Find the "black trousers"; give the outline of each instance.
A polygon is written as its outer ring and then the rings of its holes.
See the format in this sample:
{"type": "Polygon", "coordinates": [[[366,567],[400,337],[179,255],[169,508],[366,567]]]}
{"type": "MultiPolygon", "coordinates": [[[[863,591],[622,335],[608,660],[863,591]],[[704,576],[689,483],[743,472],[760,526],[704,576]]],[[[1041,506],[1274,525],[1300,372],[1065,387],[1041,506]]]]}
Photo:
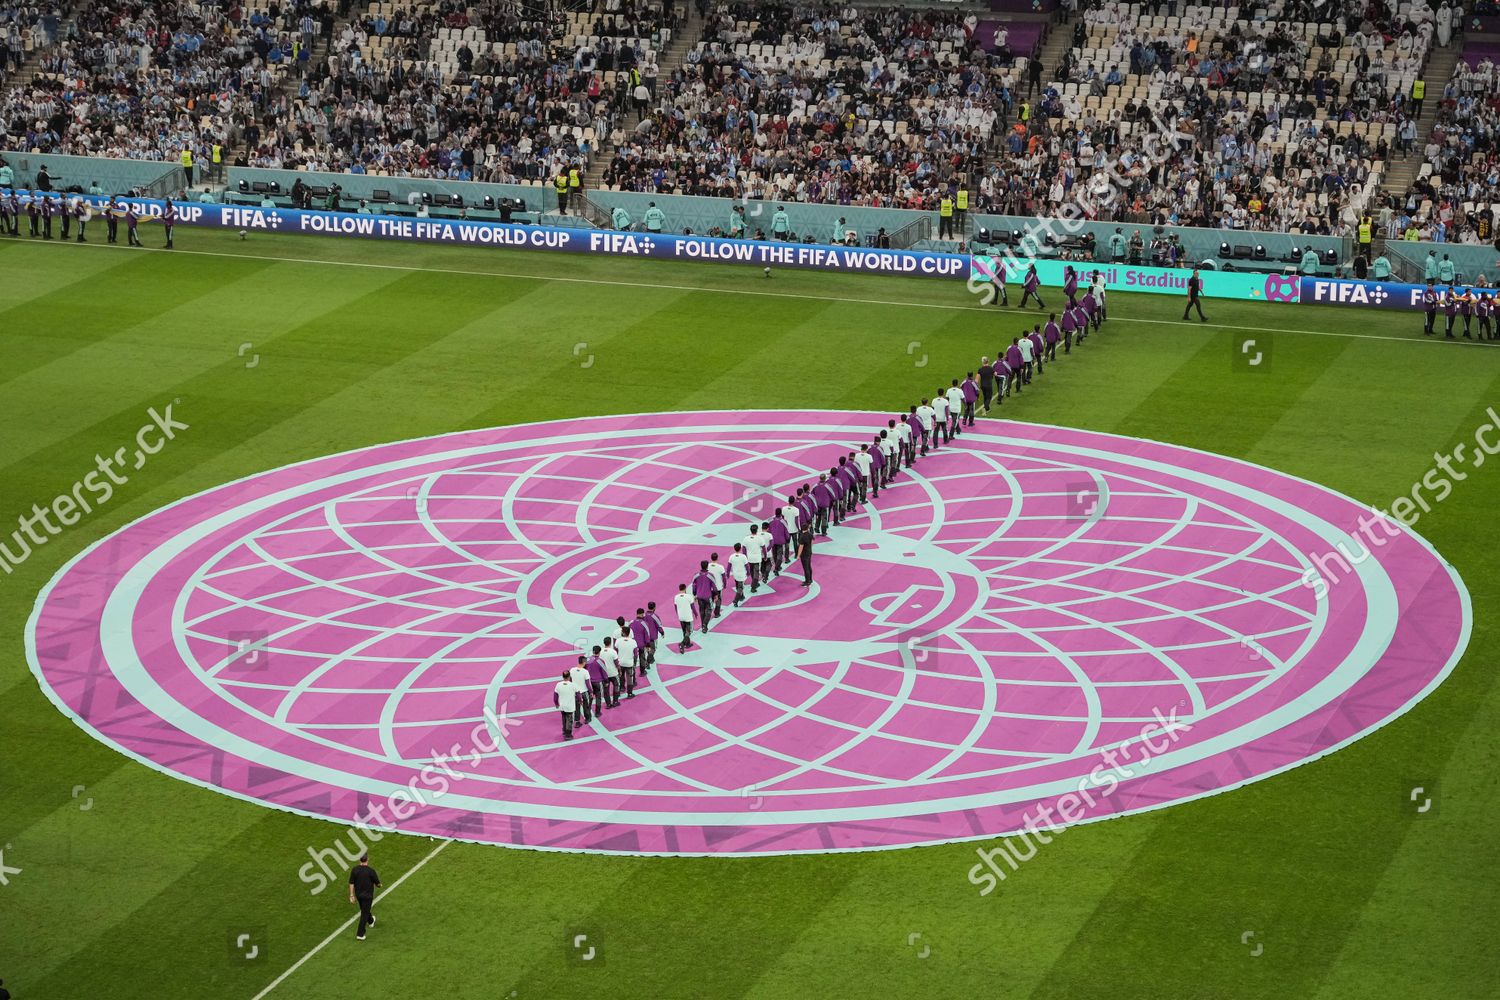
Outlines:
{"type": "Polygon", "coordinates": [[[1039,309],[1046,308],[1039,294],[1039,291],[1034,291],[1026,287],[1023,291],[1023,297],[1020,303],[1020,307],[1024,308],[1029,300],[1034,298],[1039,309]]]}
{"type": "Polygon", "coordinates": [[[700,624],[701,631],[706,634],[709,632],[709,623],[713,616],[713,598],[698,598],[697,605],[699,610],[700,624]]]}
{"type": "Polygon", "coordinates": [[[569,711],[560,711],[564,739],[572,739],[574,713],[569,711]]]}
{"type": "Polygon", "coordinates": [[[375,897],[371,896],[355,896],[360,910],[360,916],[357,928],[357,937],[365,937],[367,925],[374,923],[374,917],[372,913],[372,907],[375,897]]]}
{"type": "Polygon", "coordinates": [[[117,241],[117,237],[119,222],[115,216],[109,215],[106,221],[108,242],[112,244],[117,241]]]}
{"type": "Polygon", "coordinates": [[[1201,321],[1206,321],[1201,304],[1201,299],[1197,296],[1191,296],[1185,309],[1183,319],[1188,319],[1192,310],[1196,308],[1201,321]]]}
{"type": "Polygon", "coordinates": [[[812,556],[811,552],[804,551],[800,559],[804,577],[804,583],[809,585],[813,582],[812,565],[812,556]]]}
{"type": "Polygon", "coordinates": [[[1434,332],[1434,328],[1436,317],[1436,311],[1428,311],[1425,316],[1424,335],[1430,335],[1434,332]]]}
{"type": "Polygon", "coordinates": [[[981,384],[982,406],[984,410],[988,410],[994,394],[993,384],[987,385],[981,384]]]}

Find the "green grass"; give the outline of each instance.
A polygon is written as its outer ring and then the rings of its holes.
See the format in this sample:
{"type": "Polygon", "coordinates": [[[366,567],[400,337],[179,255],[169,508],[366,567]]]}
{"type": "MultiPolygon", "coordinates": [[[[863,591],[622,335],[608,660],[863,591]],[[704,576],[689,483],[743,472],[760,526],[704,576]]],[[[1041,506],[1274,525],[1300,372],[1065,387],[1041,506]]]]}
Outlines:
{"type": "MultiPolygon", "coordinates": [[[[978,309],[955,283],[748,269],[255,235],[180,230],[177,254],[1,241],[0,516],[7,520],[63,491],[168,401],[190,426],[105,507],[41,548],[0,586],[0,846],[16,874],[0,892],[0,975],[17,997],[251,998],[350,915],[338,890],[311,897],[296,875],[310,845],[329,846],[344,828],[239,802],[145,769],[93,741],[50,706],[26,667],[21,635],[36,594],[66,560],[102,535],[170,501],[250,473],[357,446],[473,427],[614,412],[747,407],[887,408],[967,367],[1018,331],[1016,310],[978,309]],[[263,962],[232,961],[226,937],[236,928],[263,928],[263,962]]],[[[280,985],[273,997],[1108,997],[1493,997],[1500,890],[1489,871],[1499,813],[1494,789],[1500,702],[1493,685],[1500,473],[1483,467],[1416,526],[1457,568],[1474,596],[1474,640],[1449,681],[1406,716],[1329,758],[1242,789],[1164,810],[1069,830],[985,899],[966,880],[975,844],[868,854],[757,859],[627,859],[449,845],[391,895],[367,944],[342,934],[280,985]],[[1405,795],[1418,782],[1439,788],[1437,812],[1413,819],[1405,795]],[[566,960],[573,933],[602,942],[602,968],[566,960]]],[[[1213,325],[1181,324],[1178,298],[1111,295],[1114,322],[1002,415],[1158,439],[1244,458],[1384,506],[1500,404],[1499,351],[1422,340],[1411,315],[1209,302],[1213,325]],[[1275,337],[1269,372],[1230,367],[1237,336],[1275,337]]],[[[388,836],[376,850],[387,885],[434,849],[428,839],[388,836]]]]}

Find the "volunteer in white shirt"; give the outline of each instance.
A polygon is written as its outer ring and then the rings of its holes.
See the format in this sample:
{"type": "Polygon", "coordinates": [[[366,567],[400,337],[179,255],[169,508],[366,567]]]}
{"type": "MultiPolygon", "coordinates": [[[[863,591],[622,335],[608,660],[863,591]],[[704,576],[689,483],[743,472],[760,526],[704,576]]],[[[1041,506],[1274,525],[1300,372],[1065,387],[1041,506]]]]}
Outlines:
{"type": "Polygon", "coordinates": [[[695,602],[693,596],[688,592],[686,584],[680,584],[678,593],[672,598],[682,632],[682,638],[678,646],[678,653],[685,653],[691,645],[692,628],[695,602]]]}
{"type": "Polygon", "coordinates": [[[964,403],[964,395],[962,389],[955,384],[949,387],[946,392],[949,414],[949,422],[948,435],[950,440],[956,437],[960,432],[960,417],[963,411],[964,403]]]}
{"type": "Polygon", "coordinates": [[[1023,381],[1029,383],[1031,379],[1031,374],[1034,351],[1033,347],[1027,337],[1023,336],[1019,340],[1018,346],[1021,353],[1023,365],[1023,371],[1022,375],[1023,381]]]}
{"type": "Polygon", "coordinates": [[[746,596],[746,586],[749,575],[749,558],[744,550],[742,543],[735,543],[733,552],[728,561],[728,573],[735,583],[735,593],[733,605],[737,607],[746,596]]]}
{"type": "Polygon", "coordinates": [[[713,597],[713,615],[715,619],[721,617],[722,611],[722,593],[726,576],[726,571],[724,567],[719,561],[718,552],[711,555],[708,571],[713,581],[714,592],[713,597]]]}
{"type": "Polygon", "coordinates": [[[591,701],[588,693],[590,681],[588,671],[585,665],[586,657],[580,654],[577,664],[569,671],[576,693],[576,705],[574,725],[587,724],[592,722],[592,710],[591,701]]]}
{"type": "Polygon", "coordinates": [[[633,699],[637,673],[638,645],[628,624],[621,628],[619,637],[615,639],[615,647],[619,658],[621,678],[626,699],[633,699]]]}
{"type": "Polygon", "coordinates": [[[578,709],[577,690],[569,671],[564,671],[554,689],[554,703],[561,715],[564,740],[571,740],[576,713],[578,709]]]}
{"type": "Polygon", "coordinates": [[[924,397],[916,411],[922,430],[922,438],[920,452],[923,456],[928,453],[929,445],[936,446],[936,441],[933,434],[936,416],[935,407],[924,397]]]}
{"type": "Polygon", "coordinates": [[[618,652],[613,644],[611,637],[606,637],[598,654],[606,676],[606,682],[604,687],[605,701],[608,707],[618,707],[621,690],[621,682],[618,652]]]}
{"type": "Polygon", "coordinates": [[[860,477],[858,484],[858,501],[862,504],[867,502],[873,460],[869,454],[869,444],[863,444],[859,452],[855,454],[854,462],[860,477]]]}
{"type": "Polygon", "coordinates": [[[905,460],[907,468],[914,464],[916,443],[914,439],[914,432],[907,420],[897,419],[891,428],[896,440],[898,461],[889,468],[889,478],[894,479],[899,471],[901,458],[905,460]]]}
{"type": "Polygon", "coordinates": [[[934,426],[932,436],[932,445],[934,449],[939,445],[940,441],[948,441],[948,400],[940,391],[932,400],[932,409],[934,413],[934,426]]]}
{"type": "Polygon", "coordinates": [[[886,459],[886,486],[895,477],[898,460],[898,442],[900,438],[899,433],[893,431],[888,433],[882,431],[881,447],[886,459]]]}
{"type": "Polygon", "coordinates": [[[747,537],[740,543],[747,560],[747,569],[751,594],[759,590],[761,565],[766,555],[766,547],[770,540],[767,536],[760,533],[759,525],[751,524],[747,537]]]}

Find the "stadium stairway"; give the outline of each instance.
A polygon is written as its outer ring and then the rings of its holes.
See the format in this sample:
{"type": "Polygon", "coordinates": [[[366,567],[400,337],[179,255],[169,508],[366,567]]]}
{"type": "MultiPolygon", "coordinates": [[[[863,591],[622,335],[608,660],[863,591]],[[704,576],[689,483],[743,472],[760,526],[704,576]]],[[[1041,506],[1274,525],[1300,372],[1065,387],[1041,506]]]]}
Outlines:
{"type": "Polygon", "coordinates": [[[1404,196],[1408,187],[1418,174],[1423,159],[1420,152],[1430,137],[1435,124],[1443,90],[1451,79],[1459,58],[1462,44],[1456,41],[1445,48],[1435,48],[1430,52],[1423,71],[1427,96],[1418,123],[1415,153],[1403,159],[1392,159],[1389,163],[1382,184],[1382,192],[1387,195],[1404,196]]]}
{"type": "MultiPolygon", "coordinates": [[[[658,80],[668,79],[672,72],[685,66],[689,53],[701,41],[705,18],[699,13],[697,3],[690,2],[685,4],[686,16],[667,48],[658,55],[658,80]]],[[[595,190],[600,186],[604,172],[613,156],[614,145],[607,137],[599,143],[597,154],[592,158],[584,177],[584,186],[587,191],[595,190]]],[[[632,109],[621,116],[620,129],[628,134],[642,119],[632,109]]]]}

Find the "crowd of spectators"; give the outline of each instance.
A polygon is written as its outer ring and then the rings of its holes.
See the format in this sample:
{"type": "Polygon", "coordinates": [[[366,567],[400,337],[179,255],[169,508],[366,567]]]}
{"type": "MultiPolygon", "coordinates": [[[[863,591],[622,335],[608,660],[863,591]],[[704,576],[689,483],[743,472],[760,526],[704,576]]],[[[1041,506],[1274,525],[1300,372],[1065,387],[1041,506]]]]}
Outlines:
{"type": "Polygon", "coordinates": [[[446,0],[441,4],[407,8],[379,3],[337,32],[326,60],[314,66],[276,128],[256,137],[249,151],[249,165],[502,182],[543,181],[563,170],[585,165],[631,100],[630,85],[655,74],[655,44],[669,36],[674,17],[661,4],[629,0],[603,0],[590,12],[569,15],[559,4],[497,2],[468,5],[446,0]]]}
{"type": "Polygon", "coordinates": [[[321,3],[291,0],[266,10],[243,11],[239,6],[133,0],[86,0],[59,21],[57,43],[37,52],[37,72],[27,85],[8,87],[0,103],[0,141],[43,152],[176,161],[187,148],[196,163],[209,163],[216,144],[223,155],[256,120],[274,111],[272,100],[282,76],[308,48],[320,25],[332,25],[333,12],[321,3]]]}
{"type": "Polygon", "coordinates": [[[1402,198],[1395,203],[1385,217],[1388,234],[1439,242],[1492,243],[1496,240],[1494,208],[1500,201],[1500,69],[1487,57],[1476,60],[1473,65],[1461,60],[1442,94],[1431,136],[1422,152],[1423,167],[1402,198]]]}
{"type": "Polygon", "coordinates": [[[6,1],[0,3],[0,87],[16,73],[31,55],[56,43],[61,22],[61,12],[56,5],[6,1]]]}
{"type": "Polygon", "coordinates": [[[709,9],[702,42],[689,53],[687,65],[662,80],[645,117],[618,137],[603,181],[624,190],[930,209],[982,163],[1015,71],[978,46],[961,14],[926,9],[860,8],[828,3],[717,3],[709,9]]]}
{"type": "Polygon", "coordinates": [[[1131,4],[1112,0],[1089,8],[1074,25],[1073,47],[993,155],[977,184],[979,209],[1021,215],[1059,215],[1068,204],[1089,219],[1313,233],[1344,233],[1376,200],[1381,164],[1410,150],[1417,133],[1409,91],[1434,32],[1431,11],[1397,14],[1381,0],[1354,0],[1336,6],[1324,0],[1272,0],[1261,19],[1218,5],[1186,6],[1160,18],[1161,3],[1131,4]]]}

